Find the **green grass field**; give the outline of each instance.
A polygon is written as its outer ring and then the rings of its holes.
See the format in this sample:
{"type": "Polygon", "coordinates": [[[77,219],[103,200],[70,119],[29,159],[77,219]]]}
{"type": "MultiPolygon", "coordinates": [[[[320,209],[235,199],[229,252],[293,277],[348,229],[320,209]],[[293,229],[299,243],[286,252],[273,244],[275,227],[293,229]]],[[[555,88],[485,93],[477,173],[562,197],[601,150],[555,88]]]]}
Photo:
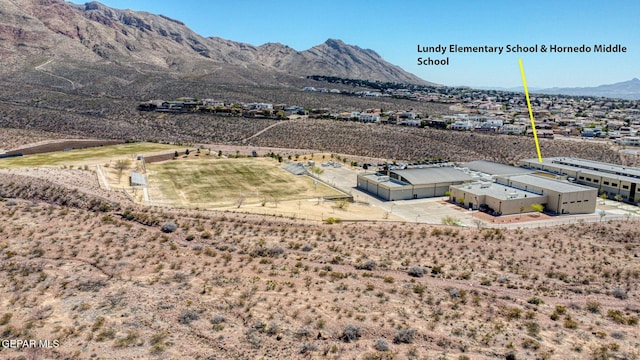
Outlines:
{"type": "Polygon", "coordinates": [[[268,203],[275,204],[281,201],[340,195],[338,192],[320,183],[314,185],[312,179],[306,176],[295,176],[280,168],[276,161],[266,158],[249,158],[227,159],[208,158],[188,159],[179,159],[161,163],[147,164],[149,175],[149,190],[151,201],[181,207],[213,207],[234,206],[241,197],[244,204],[268,203]]]}
{"type": "Polygon", "coordinates": [[[33,167],[71,165],[84,164],[88,162],[97,163],[108,161],[114,158],[132,156],[159,151],[185,150],[174,145],[170,145],[153,143],[133,143],[127,144],[98,147],[65,151],[29,155],[14,158],[0,159],[0,168],[33,167]]]}

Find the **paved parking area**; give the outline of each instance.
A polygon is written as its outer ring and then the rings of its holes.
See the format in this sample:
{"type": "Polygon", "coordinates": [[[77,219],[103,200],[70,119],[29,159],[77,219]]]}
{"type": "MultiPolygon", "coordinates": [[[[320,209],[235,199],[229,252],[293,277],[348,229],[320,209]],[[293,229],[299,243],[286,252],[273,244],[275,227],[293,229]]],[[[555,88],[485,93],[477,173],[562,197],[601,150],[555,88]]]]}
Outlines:
{"type": "Polygon", "coordinates": [[[442,201],[447,199],[443,197],[412,200],[388,201],[384,201],[356,188],[357,184],[357,174],[364,172],[364,170],[355,170],[344,166],[339,168],[329,167],[323,167],[324,172],[320,177],[321,180],[341,190],[354,196],[354,200],[358,202],[365,202],[377,207],[384,209],[390,213],[399,217],[408,222],[415,222],[433,224],[441,224],[444,217],[451,216],[459,220],[463,224],[467,226],[473,225],[474,219],[469,211],[442,201]]]}

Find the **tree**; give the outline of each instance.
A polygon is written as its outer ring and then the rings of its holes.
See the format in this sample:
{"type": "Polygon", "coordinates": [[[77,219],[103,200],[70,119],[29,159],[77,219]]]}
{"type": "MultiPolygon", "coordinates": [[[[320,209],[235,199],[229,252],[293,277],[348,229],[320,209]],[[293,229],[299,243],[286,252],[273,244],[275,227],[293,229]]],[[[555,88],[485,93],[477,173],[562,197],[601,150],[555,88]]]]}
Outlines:
{"type": "Polygon", "coordinates": [[[280,195],[278,194],[272,194],[271,197],[274,204],[277,209],[278,206],[279,201],[280,203],[280,195]]]}
{"type": "Polygon", "coordinates": [[[119,184],[120,182],[123,171],[131,166],[131,160],[126,159],[122,159],[117,161],[116,162],[114,168],[117,170],[118,174],[119,184]]]}
{"type": "Polygon", "coordinates": [[[179,152],[176,150],[174,153],[174,157],[177,157],[175,158],[179,157],[179,152]]]}
{"type": "Polygon", "coordinates": [[[525,208],[524,206],[520,206],[519,211],[520,213],[520,217],[523,212],[524,212],[525,208]]]}
{"type": "Polygon", "coordinates": [[[621,202],[623,199],[621,195],[620,194],[616,194],[614,198],[616,201],[621,202]]]}
{"type": "Polygon", "coordinates": [[[477,227],[478,231],[480,231],[481,230],[483,225],[483,221],[479,219],[474,219],[473,222],[477,227]]]}
{"type": "Polygon", "coordinates": [[[237,206],[237,208],[239,208],[244,204],[245,200],[245,196],[241,193],[237,199],[236,199],[235,203],[237,206]]]}
{"type": "Polygon", "coordinates": [[[341,199],[337,201],[336,205],[338,209],[343,210],[347,210],[349,205],[349,203],[347,199],[341,199]]]}
{"type": "Polygon", "coordinates": [[[544,206],[541,204],[532,204],[531,207],[533,211],[540,213],[542,213],[544,209],[544,206]]]}
{"type": "Polygon", "coordinates": [[[186,149],[185,151],[185,155],[187,155],[188,156],[190,152],[189,149],[186,149]]]}
{"type": "Polygon", "coordinates": [[[606,212],[607,211],[601,210],[599,212],[600,219],[601,219],[600,221],[602,222],[603,221],[605,216],[607,215],[606,212]]]}

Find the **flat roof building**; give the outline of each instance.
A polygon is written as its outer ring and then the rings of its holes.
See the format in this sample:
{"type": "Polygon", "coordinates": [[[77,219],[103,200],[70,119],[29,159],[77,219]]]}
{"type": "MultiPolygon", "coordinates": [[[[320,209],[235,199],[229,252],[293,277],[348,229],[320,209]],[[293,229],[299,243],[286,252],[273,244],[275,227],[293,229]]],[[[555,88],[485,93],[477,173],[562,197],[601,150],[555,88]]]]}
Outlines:
{"type": "Polygon", "coordinates": [[[497,183],[479,182],[451,186],[450,195],[451,201],[469,209],[485,211],[493,215],[503,215],[514,214],[522,212],[529,212],[533,210],[532,205],[546,203],[546,196],[541,195],[522,190],[497,183]],[[522,207],[523,211],[519,211],[522,207]]]}
{"type": "Polygon", "coordinates": [[[595,161],[573,158],[555,157],[557,158],[546,158],[541,162],[536,159],[526,159],[520,161],[521,166],[531,169],[537,169],[573,178],[576,183],[595,188],[600,194],[604,194],[610,198],[618,198],[627,202],[638,204],[640,200],[640,168],[618,165],[595,161]]]}
{"type": "Polygon", "coordinates": [[[387,175],[376,173],[371,173],[358,175],[357,183],[357,187],[378,197],[387,201],[413,199],[443,196],[450,190],[448,186],[468,182],[472,180],[471,176],[456,168],[444,168],[434,167],[432,168],[423,168],[396,170],[390,170],[387,175]]]}
{"type": "Polygon", "coordinates": [[[545,209],[556,214],[575,214],[594,213],[596,207],[597,189],[568,182],[556,180],[534,175],[514,175],[516,176],[499,177],[496,181],[500,184],[506,185],[536,194],[542,195],[546,195],[545,209]]]}
{"type": "Polygon", "coordinates": [[[535,170],[526,169],[522,167],[518,167],[490,161],[483,160],[479,160],[466,163],[463,166],[473,171],[479,172],[491,175],[509,175],[528,174],[535,173],[535,170]]]}
{"type": "Polygon", "coordinates": [[[495,183],[480,182],[469,184],[451,186],[450,196],[453,202],[460,204],[466,208],[482,210],[495,215],[503,215],[534,211],[532,205],[536,204],[543,205],[546,211],[558,214],[570,214],[595,213],[597,193],[596,189],[571,183],[528,174],[522,175],[502,176],[498,177],[495,183]]]}

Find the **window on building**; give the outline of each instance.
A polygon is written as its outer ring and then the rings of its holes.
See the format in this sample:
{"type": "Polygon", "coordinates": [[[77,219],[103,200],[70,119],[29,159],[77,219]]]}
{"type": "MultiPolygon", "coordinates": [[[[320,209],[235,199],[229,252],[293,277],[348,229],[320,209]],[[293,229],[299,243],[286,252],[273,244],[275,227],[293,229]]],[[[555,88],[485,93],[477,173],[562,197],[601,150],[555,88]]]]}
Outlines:
{"type": "Polygon", "coordinates": [[[629,186],[627,185],[623,185],[622,188],[625,189],[629,189],[629,186]]]}
{"type": "Polygon", "coordinates": [[[616,183],[612,183],[611,186],[613,187],[617,187],[617,184],[616,183]]]}
{"type": "Polygon", "coordinates": [[[591,182],[593,180],[591,178],[587,177],[586,180],[587,181],[591,182]]]}
{"type": "Polygon", "coordinates": [[[579,177],[580,180],[584,180],[584,177],[582,176],[579,177]]]}
{"type": "Polygon", "coordinates": [[[609,185],[611,184],[607,181],[604,181],[603,184],[605,185],[609,185]]]}

